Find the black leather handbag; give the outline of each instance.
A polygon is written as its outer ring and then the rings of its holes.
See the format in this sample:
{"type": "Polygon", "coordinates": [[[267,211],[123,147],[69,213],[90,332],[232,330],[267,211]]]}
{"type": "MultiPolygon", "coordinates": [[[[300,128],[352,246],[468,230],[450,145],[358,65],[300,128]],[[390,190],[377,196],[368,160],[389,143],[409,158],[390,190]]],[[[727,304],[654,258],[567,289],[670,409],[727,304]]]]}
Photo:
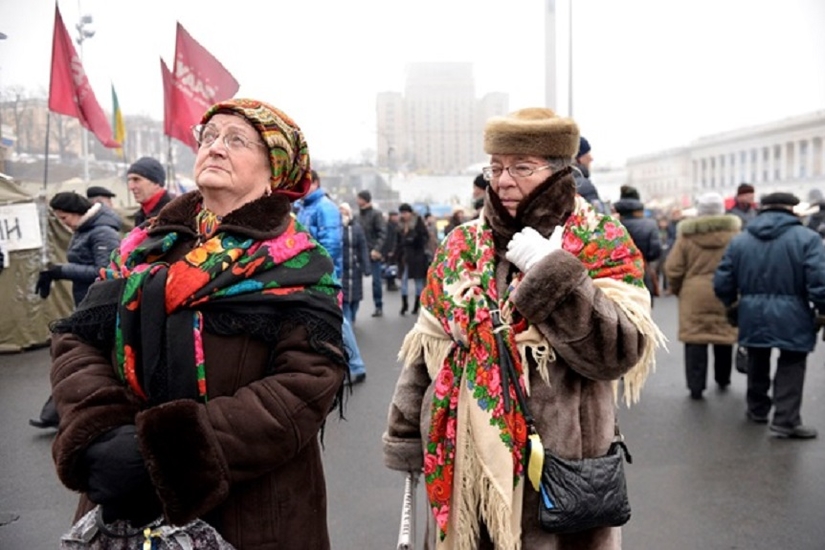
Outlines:
{"type": "Polygon", "coordinates": [[[527,466],[527,477],[534,488],[540,493],[538,517],[541,528],[549,533],[573,533],[600,527],[615,527],[623,525],[629,521],[631,514],[624,471],[624,460],[632,464],[632,458],[621,436],[617,423],[615,427],[615,439],[604,456],[571,460],[561,458],[544,448],[537,432],[508,350],[501,337],[501,324],[499,312],[494,310],[492,316],[494,331],[501,361],[500,365],[505,409],[509,410],[510,403],[508,385],[512,383],[528,429],[527,466]]]}

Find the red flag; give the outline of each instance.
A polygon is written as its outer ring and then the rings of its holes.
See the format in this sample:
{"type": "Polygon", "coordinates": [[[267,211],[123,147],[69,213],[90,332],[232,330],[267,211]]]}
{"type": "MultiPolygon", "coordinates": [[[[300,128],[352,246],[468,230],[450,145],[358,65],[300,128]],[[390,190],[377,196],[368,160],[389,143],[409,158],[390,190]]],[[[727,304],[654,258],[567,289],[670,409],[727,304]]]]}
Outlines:
{"type": "Polygon", "coordinates": [[[191,130],[191,124],[187,126],[186,124],[182,123],[173,115],[174,111],[172,103],[173,81],[172,73],[161,57],[161,66],[164,100],[164,134],[179,140],[187,145],[195,151],[197,151],[197,144],[191,130]]]}
{"type": "MultiPolygon", "coordinates": [[[[169,88],[164,85],[166,103],[165,104],[165,133],[188,144],[195,149],[196,145],[191,133],[191,127],[199,122],[205,111],[215,103],[233,97],[240,85],[218,60],[189,35],[179,22],[177,28],[175,63],[169,88]]],[[[162,70],[169,71],[163,64],[162,70]]]]}
{"type": "Polygon", "coordinates": [[[94,94],[75,49],[64,25],[59,9],[56,4],[49,98],[49,107],[51,111],[77,118],[82,126],[93,133],[106,148],[116,148],[120,145],[114,140],[109,122],[94,94]]]}

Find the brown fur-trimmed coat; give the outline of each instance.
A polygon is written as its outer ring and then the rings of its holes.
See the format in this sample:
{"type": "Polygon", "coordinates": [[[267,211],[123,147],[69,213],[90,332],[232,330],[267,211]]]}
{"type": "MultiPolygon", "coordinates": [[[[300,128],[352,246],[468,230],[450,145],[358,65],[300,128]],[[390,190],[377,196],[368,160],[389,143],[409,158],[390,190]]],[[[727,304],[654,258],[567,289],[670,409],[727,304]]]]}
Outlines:
{"type": "Polygon", "coordinates": [[[735,344],[739,331],[728,322],[724,306],[714,293],[713,282],[714,272],[721,261],[728,243],[740,232],[742,223],[739,217],[731,214],[702,216],[682,220],[677,227],[677,238],[666,259],[664,270],[671,290],[679,299],[679,341],[686,343],[703,344],[735,344]]]}
{"type": "MultiPolygon", "coordinates": [[[[521,314],[540,329],[556,352],[557,361],[549,363],[549,386],[539,375],[533,363],[529,368],[531,393],[528,403],[544,445],[565,458],[595,457],[605,453],[614,437],[616,410],[612,382],[620,378],[640,361],[647,339],[617,306],[595,285],[578,259],[566,251],[557,250],[542,260],[524,277],[515,297],[515,304],[521,314]]],[[[434,383],[423,360],[401,369],[389,411],[387,429],[383,437],[385,463],[389,468],[402,471],[419,470],[423,467],[423,450],[430,420],[434,383]]],[[[503,295],[513,266],[504,257],[507,241],[526,224],[546,236],[572,212],[575,189],[572,175],[559,179],[552,177],[523,200],[515,219],[509,216],[492,192],[488,191],[483,214],[493,230],[497,256],[496,279],[499,295],[503,295]]],[[[528,484],[524,491],[521,548],[533,550],[618,550],[621,546],[621,530],[617,528],[600,528],[578,534],[556,535],[543,532],[538,524],[538,494],[528,484]]],[[[434,522],[428,513],[428,548],[434,548],[434,522]]],[[[477,549],[493,549],[493,543],[483,533],[477,549]]]]}
{"type": "MultiPolygon", "coordinates": [[[[70,333],[53,337],[51,382],[61,425],[53,445],[53,455],[60,480],[69,488],[83,493],[88,488],[86,475],[80,466],[82,454],[91,441],[115,427],[126,424],[136,424],[140,448],[167,520],[179,525],[199,517],[211,524],[237,549],[271,550],[291,548],[322,550],[330,549],[326,513],[326,488],[318,435],[341,386],[346,366],[315,350],[304,325],[295,325],[271,345],[247,334],[225,336],[204,332],[203,345],[210,396],[208,403],[179,399],[143,410],[136,396],[116,377],[112,357],[70,333]]],[[[289,202],[274,195],[244,206],[224,218],[223,225],[235,224],[252,238],[272,238],[284,230],[290,209],[289,202]]],[[[181,244],[169,253],[168,259],[180,258],[195,242],[193,207],[198,201],[197,192],[178,197],[161,212],[159,224],[182,232],[181,244]]],[[[92,504],[83,494],[75,517],[91,509],[92,504]]]]}

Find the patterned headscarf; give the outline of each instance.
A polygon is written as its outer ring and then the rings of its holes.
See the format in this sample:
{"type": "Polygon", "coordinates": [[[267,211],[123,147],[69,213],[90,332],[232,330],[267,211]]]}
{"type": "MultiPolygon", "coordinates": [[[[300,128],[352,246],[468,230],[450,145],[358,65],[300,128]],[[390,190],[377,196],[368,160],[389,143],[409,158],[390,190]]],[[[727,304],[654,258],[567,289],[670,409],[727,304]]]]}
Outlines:
{"type": "Polygon", "coordinates": [[[206,123],[217,113],[233,113],[244,117],[258,132],[268,148],[271,168],[270,184],[273,192],[287,196],[292,201],[301,198],[308,192],[311,180],[308,146],[301,130],[291,118],[280,110],[262,101],[236,98],[217,103],[208,109],[201,119],[201,125],[206,123]]]}

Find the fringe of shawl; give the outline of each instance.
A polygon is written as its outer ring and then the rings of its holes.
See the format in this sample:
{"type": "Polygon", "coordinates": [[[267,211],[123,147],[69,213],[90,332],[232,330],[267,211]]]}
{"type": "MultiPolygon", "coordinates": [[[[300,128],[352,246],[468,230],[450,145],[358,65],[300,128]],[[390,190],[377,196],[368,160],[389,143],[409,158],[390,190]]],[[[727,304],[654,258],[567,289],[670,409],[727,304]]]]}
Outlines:
{"type": "MultiPolygon", "coordinates": [[[[645,345],[640,359],[622,378],[624,391],[623,396],[626,407],[639,401],[641,390],[649,374],[655,371],[655,351],[660,346],[667,350],[666,338],[651,317],[650,296],[647,288],[634,286],[623,282],[608,278],[593,279],[594,284],[610,299],[617,304],[634,325],[645,337],[645,345]]],[[[619,381],[613,381],[614,398],[618,401],[618,387],[619,381]]]]}

